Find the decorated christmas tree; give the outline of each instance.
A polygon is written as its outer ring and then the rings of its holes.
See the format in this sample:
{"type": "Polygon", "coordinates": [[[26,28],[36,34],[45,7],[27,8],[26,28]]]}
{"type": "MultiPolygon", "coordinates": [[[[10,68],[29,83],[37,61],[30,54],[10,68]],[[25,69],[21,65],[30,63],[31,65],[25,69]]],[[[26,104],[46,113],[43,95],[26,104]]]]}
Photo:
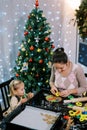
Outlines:
{"type": "Polygon", "coordinates": [[[76,11],[75,14],[76,18],[77,26],[79,30],[79,33],[82,39],[85,40],[83,39],[87,38],[87,0],[82,0],[81,5],[80,4],[79,9],[74,10],[76,11]]]}
{"type": "Polygon", "coordinates": [[[43,11],[39,9],[39,4],[38,0],[36,0],[35,3],[35,7],[28,16],[28,19],[25,25],[24,35],[24,39],[21,44],[20,47],[19,52],[18,50],[18,55],[15,62],[16,64],[14,68],[15,78],[22,80],[25,84],[25,88],[26,92],[31,91],[37,91],[41,89],[42,88],[49,88],[49,81],[51,68],[50,67],[50,63],[52,59],[52,54],[54,47],[54,45],[52,41],[51,40],[50,36],[51,32],[51,27],[50,29],[49,23],[46,22],[47,20],[43,14],[43,11]]]}

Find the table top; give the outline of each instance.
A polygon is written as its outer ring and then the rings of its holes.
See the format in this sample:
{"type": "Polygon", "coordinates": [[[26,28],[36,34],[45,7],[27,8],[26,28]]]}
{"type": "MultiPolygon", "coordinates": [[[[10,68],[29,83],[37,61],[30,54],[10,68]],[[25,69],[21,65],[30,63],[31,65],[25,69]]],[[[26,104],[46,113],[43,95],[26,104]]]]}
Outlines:
{"type": "MultiPolygon", "coordinates": [[[[71,104],[64,104],[63,100],[68,99],[74,98],[73,95],[71,95],[67,98],[62,98],[62,100],[58,100],[54,102],[54,98],[52,101],[48,100],[49,95],[51,95],[51,92],[48,90],[44,90],[46,89],[39,91],[34,97],[27,102],[25,104],[23,108],[23,106],[18,108],[17,109],[17,110],[13,112],[9,118],[8,122],[10,123],[8,124],[14,124],[19,125],[25,127],[29,127],[34,130],[57,130],[55,129],[51,129],[56,123],[57,125],[53,128],[58,128],[58,130],[63,130],[63,127],[65,123],[67,123],[66,119],[64,119],[64,116],[70,116],[69,113],[69,111],[71,108],[70,109],[66,106],[69,105],[73,105],[71,104]],[[50,124],[50,118],[54,119],[55,118],[57,117],[57,120],[54,120],[56,121],[50,124]],[[61,124],[60,126],[59,128],[59,124],[61,124]],[[41,125],[38,124],[40,123],[41,125]],[[61,120],[58,120],[59,119],[61,120]]],[[[80,122],[78,118],[78,116],[79,115],[76,115],[77,117],[70,117],[73,118],[74,124],[71,128],[70,130],[73,130],[75,126],[77,128],[79,129],[77,130],[84,130],[82,129],[87,128],[87,123],[85,122],[80,122]]],[[[5,129],[7,130],[16,130],[14,129],[13,128],[13,126],[12,129],[5,129]]],[[[25,129],[20,129],[23,130],[25,129]]],[[[72,115],[72,112],[71,113],[72,115]]],[[[78,111],[77,113],[78,114],[78,111]]]]}
{"type": "Polygon", "coordinates": [[[33,107],[31,106],[26,106],[24,110],[14,118],[11,122],[13,124],[20,125],[25,127],[30,128],[37,130],[50,130],[53,125],[57,119],[60,115],[60,113],[58,113],[42,109],[33,107]]]}

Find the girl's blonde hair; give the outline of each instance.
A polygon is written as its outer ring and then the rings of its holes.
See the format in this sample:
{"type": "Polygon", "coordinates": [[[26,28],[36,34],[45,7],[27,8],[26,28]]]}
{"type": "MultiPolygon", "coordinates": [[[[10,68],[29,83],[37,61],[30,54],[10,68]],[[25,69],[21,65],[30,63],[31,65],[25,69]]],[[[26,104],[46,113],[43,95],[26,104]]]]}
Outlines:
{"type": "Polygon", "coordinates": [[[15,95],[15,90],[17,90],[20,86],[21,83],[24,83],[20,80],[14,79],[16,80],[12,80],[9,85],[10,89],[10,95],[13,96],[15,95]]]}

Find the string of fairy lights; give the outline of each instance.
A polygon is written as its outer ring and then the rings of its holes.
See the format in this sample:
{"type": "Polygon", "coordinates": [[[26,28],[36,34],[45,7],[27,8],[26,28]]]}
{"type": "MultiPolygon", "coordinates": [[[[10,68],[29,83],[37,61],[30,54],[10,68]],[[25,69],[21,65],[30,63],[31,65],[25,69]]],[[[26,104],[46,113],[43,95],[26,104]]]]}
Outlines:
{"type": "MultiPolygon", "coordinates": [[[[15,60],[22,40],[23,40],[24,36],[25,23],[27,22],[27,17],[28,15],[34,7],[35,0],[25,0],[21,1],[17,0],[0,0],[0,45],[0,82],[2,82],[13,76],[12,70],[15,64],[15,60]]],[[[55,45],[55,47],[61,46],[65,43],[67,48],[71,48],[71,46],[69,42],[72,40],[72,29],[70,24],[69,26],[69,22],[68,22],[70,18],[67,16],[65,19],[65,25],[66,27],[63,33],[64,24],[64,20],[63,15],[64,17],[64,12],[63,7],[64,9],[64,4],[66,4],[64,0],[43,0],[45,1],[39,0],[39,5],[40,9],[42,9],[47,20],[50,24],[52,33],[51,32],[51,37],[55,45]],[[65,33],[64,37],[62,34],[64,34],[65,33]]],[[[71,49],[69,49],[68,53],[70,58],[73,54],[71,49]]]]}

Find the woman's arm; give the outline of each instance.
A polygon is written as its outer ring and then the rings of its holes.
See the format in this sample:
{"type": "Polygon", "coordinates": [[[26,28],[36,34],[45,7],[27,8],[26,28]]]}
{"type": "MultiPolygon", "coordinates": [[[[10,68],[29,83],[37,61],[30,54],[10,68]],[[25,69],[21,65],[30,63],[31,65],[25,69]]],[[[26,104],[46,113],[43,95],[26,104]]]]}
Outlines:
{"type": "Polygon", "coordinates": [[[76,89],[66,89],[68,90],[64,90],[60,92],[60,96],[62,97],[66,97],[72,94],[77,94],[78,92],[78,90],[76,89]]]}
{"type": "Polygon", "coordinates": [[[53,66],[52,65],[51,71],[50,82],[49,83],[51,88],[54,87],[55,77],[55,71],[53,66]]]}
{"type": "Polygon", "coordinates": [[[55,71],[53,66],[52,65],[51,71],[50,82],[49,82],[51,89],[51,91],[54,95],[57,91],[58,93],[58,91],[54,83],[55,81],[55,71]]]}
{"type": "Polygon", "coordinates": [[[78,94],[82,94],[83,92],[87,91],[87,81],[82,67],[79,65],[76,71],[76,75],[78,82],[78,88],[79,86],[78,90],[77,88],[78,94]]]}
{"type": "Polygon", "coordinates": [[[76,77],[78,84],[78,88],[71,89],[65,90],[60,93],[61,96],[66,97],[71,94],[80,95],[84,92],[86,92],[87,90],[87,81],[83,70],[81,66],[79,64],[75,71],[76,75],[76,77]]]}

